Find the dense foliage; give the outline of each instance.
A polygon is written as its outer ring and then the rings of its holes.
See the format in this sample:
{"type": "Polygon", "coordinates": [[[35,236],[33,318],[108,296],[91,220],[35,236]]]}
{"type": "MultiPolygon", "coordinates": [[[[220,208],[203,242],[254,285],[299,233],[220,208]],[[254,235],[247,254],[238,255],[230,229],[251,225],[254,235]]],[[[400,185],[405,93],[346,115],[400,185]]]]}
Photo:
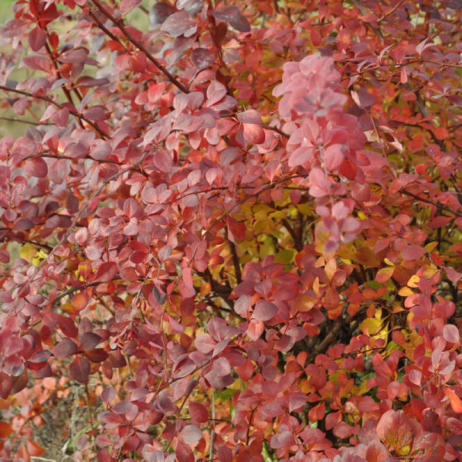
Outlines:
{"type": "Polygon", "coordinates": [[[460,333],[462,322],[462,221],[461,0],[319,0],[167,0],[156,2],[129,0],[17,0],[13,17],[0,30],[0,102],[29,124],[24,136],[0,140],[0,409],[0,460],[30,460],[45,453],[35,434],[44,422],[42,413],[78,381],[86,389],[80,405],[93,409],[93,418],[68,447],[74,460],[125,461],[369,461],[462,461],[462,361],[460,333]],[[16,83],[14,77],[21,66],[33,71],[16,83]]]}

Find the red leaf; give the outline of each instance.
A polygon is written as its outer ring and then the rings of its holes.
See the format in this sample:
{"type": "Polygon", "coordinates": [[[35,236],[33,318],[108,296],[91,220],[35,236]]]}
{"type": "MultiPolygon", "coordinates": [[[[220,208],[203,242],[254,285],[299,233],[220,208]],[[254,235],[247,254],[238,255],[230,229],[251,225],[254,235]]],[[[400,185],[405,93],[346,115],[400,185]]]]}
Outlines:
{"type": "Polygon", "coordinates": [[[100,362],[104,361],[108,358],[108,354],[104,349],[100,348],[98,348],[85,352],[85,355],[90,361],[99,363],[100,362]]]}
{"type": "Polygon", "coordinates": [[[309,175],[310,184],[311,184],[309,192],[313,197],[323,197],[330,194],[331,184],[330,180],[323,171],[319,168],[315,167],[311,171],[309,175]]]}
{"type": "Polygon", "coordinates": [[[202,438],[202,432],[198,426],[196,425],[186,425],[182,430],[181,432],[181,436],[184,441],[189,445],[194,445],[198,443],[202,438]]]}
{"type": "Polygon", "coordinates": [[[248,295],[243,295],[238,298],[234,304],[234,309],[239,315],[243,317],[247,317],[251,306],[251,297],[248,295]]]}
{"type": "Polygon", "coordinates": [[[334,144],[327,147],[324,152],[324,160],[327,170],[332,171],[336,170],[340,167],[343,162],[344,158],[343,146],[339,144],[334,144]]]}
{"type": "Polygon", "coordinates": [[[212,369],[213,369],[214,373],[220,376],[225,376],[230,374],[231,372],[231,367],[228,360],[226,358],[222,357],[220,358],[219,358],[214,361],[212,369]]]}
{"type": "Polygon", "coordinates": [[[275,316],[278,311],[277,306],[273,303],[266,301],[259,301],[256,305],[252,317],[260,321],[267,321],[271,319],[275,316]]]}
{"type": "Polygon", "coordinates": [[[153,162],[156,168],[157,168],[162,172],[166,173],[170,173],[172,169],[173,162],[171,154],[166,150],[158,150],[154,155],[153,162]]]}
{"type": "Polygon", "coordinates": [[[76,353],[78,349],[76,344],[71,340],[67,338],[58,343],[53,349],[52,352],[56,357],[60,358],[64,358],[72,355],[76,353]]]}
{"type": "Polygon", "coordinates": [[[312,161],[313,157],[313,153],[314,151],[312,147],[303,145],[290,154],[288,163],[289,167],[295,167],[312,161]]]}
{"type": "Polygon", "coordinates": [[[462,435],[462,421],[453,417],[449,417],[446,422],[446,425],[450,432],[451,432],[456,435],[462,435]]]}
{"type": "Polygon", "coordinates": [[[227,92],[226,87],[222,84],[219,82],[214,80],[210,84],[207,89],[207,106],[211,106],[217,103],[222,100],[225,96],[227,92]]]}
{"type": "Polygon", "coordinates": [[[460,341],[460,334],[459,330],[455,325],[451,324],[446,324],[443,328],[443,336],[446,341],[450,343],[456,344],[458,345],[460,341]]]}
{"type": "Polygon", "coordinates": [[[109,386],[104,389],[101,395],[101,398],[104,403],[107,404],[115,398],[115,391],[113,387],[109,386]]]}
{"type": "Polygon", "coordinates": [[[421,371],[415,369],[411,369],[407,375],[408,378],[411,383],[417,386],[420,386],[421,384],[422,375],[421,371]]]}
{"type": "Polygon", "coordinates": [[[354,433],[355,429],[355,428],[342,421],[341,421],[334,426],[333,431],[334,435],[338,437],[338,438],[345,439],[352,435],[354,433]]]}
{"type": "Polygon", "coordinates": [[[175,454],[177,458],[178,462],[194,462],[194,456],[192,451],[190,447],[184,442],[183,442],[180,438],[177,443],[175,454]]]}
{"type": "Polygon", "coordinates": [[[51,72],[51,63],[48,57],[42,56],[28,56],[23,58],[23,61],[26,66],[32,69],[42,71],[48,74],[49,73],[51,72]]]}
{"type": "Polygon", "coordinates": [[[254,341],[258,339],[260,337],[264,330],[264,323],[261,321],[255,319],[251,319],[248,326],[246,333],[248,335],[250,339],[254,341]]]}
{"type": "Polygon", "coordinates": [[[80,343],[81,348],[85,351],[93,350],[101,341],[102,340],[100,336],[92,332],[86,332],[81,336],[80,343]]]}
{"type": "Polygon", "coordinates": [[[443,140],[449,137],[449,135],[448,130],[444,127],[440,127],[433,129],[434,136],[439,140],[443,140]]]}
{"type": "Polygon", "coordinates": [[[168,16],[161,26],[161,30],[168,33],[171,37],[178,37],[182,35],[185,37],[190,37],[196,32],[197,28],[196,22],[191,15],[183,11],[179,11],[168,16]]]}
{"type": "Polygon", "coordinates": [[[380,283],[384,283],[389,280],[392,276],[394,271],[394,266],[389,266],[387,267],[381,268],[377,273],[375,279],[376,281],[380,283]]]}
{"type": "Polygon", "coordinates": [[[238,114],[237,113],[237,117],[240,122],[244,124],[253,124],[257,125],[262,126],[262,120],[260,114],[255,110],[251,109],[238,114]]]}
{"type": "Polygon", "coordinates": [[[48,172],[48,168],[46,163],[43,158],[39,157],[33,157],[35,158],[30,158],[25,161],[24,169],[27,174],[31,176],[36,177],[43,178],[47,176],[48,172]]]}
{"type": "Polygon", "coordinates": [[[399,453],[405,452],[409,453],[412,447],[414,436],[413,429],[408,419],[402,410],[399,411],[389,410],[382,415],[377,425],[376,430],[377,434],[380,439],[389,450],[399,453]],[[409,448],[409,452],[407,452],[407,448],[409,448]]]}
{"type": "Polygon", "coordinates": [[[85,357],[77,356],[72,362],[70,366],[70,372],[73,379],[81,383],[87,383],[90,372],[90,365],[89,361],[85,357]]]}
{"type": "Polygon", "coordinates": [[[198,351],[199,351],[204,354],[207,354],[211,352],[215,348],[216,344],[216,342],[211,338],[209,334],[203,333],[205,334],[200,334],[196,337],[195,341],[195,345],[198,351]]]}
{"type": "Polygon", "coordinates": [[[104,120],[107,118],[105,109],[101,106],[94,106],[84,111],[83,115],[88,119],[92,121],[99,121],[104,120]]]}
{"type": "Polygon", "coordinates": [[[235,6],[228,6],[230,7],[221,8],[216,10],[211,13],[217,19],[229,23],[232,27],[241,32],[249,32],[251,29],[250,25],[245,16],[243,16],[239,9],[235,6]]]}
{"type": "Polygon", "coordinates": [[[61,330],[67,337],[71,337],[76,338],[78,334],[78,331],[73,320],[69,317],[61,315],[59,315],[58,319],[58,323],[61,330]]]}
{"type": "Polygon", "coordinates": [[[415,260],[419,259],[425,252],[425,251],[421,246],[413,245],[408,245],[402,252],[402,257],[403,259],[408,261],[415,260]]]}
{"type": "Polygon", "coordinates": [[[27,443],[27,450],[29,455],[33,457],[39,457],[46,452],[45,451],[45,450],[36,442],[32,440],[28,440],[27,443]]]}
{"type": "Polygon", "coordinates": [[[112,262],[107,262],[102,264],[101,264],[96,275],[95,279],[102,282],[108,282],[113,280],[117,273],[118,269],[116,263],[112,262]]]}
{"type": "Polygon", "coordinates": [[[288,430],[278,433],[271,438],[270,444],[271,448],[276,449],[281,448],[288,447],[292,446],[295,442],[294,438],[293,433],[292,431],[286,431],[288,430]]]}
{"type": "Polygon", "coordinates": [[[125,14],[129,12],[136,7],[141,3],[141,0],[121,0],[120,5],[120,7],[119,7],[122,14],[125,14]]]}
{"type": "Polygon", "coordinates": [[[202,69],[211,66],[215,61],[215,53],[208,49],[204,48],[197,48],[192,51],[191,56],[191,61],[198,69],[202,69]]]}
{"type": "Polygon", "coordinates": [[[28,38],[31,49],[35,52],[39,51],[45,44],[46,42],[46,35],[44,31],[39,27],[34,27],[29,34],[28,38]]]}
{"type": "Polygon", "coordinates": [[[9,423],[8,423],[4,421],[0,421],[0,438],[7,438],[12,432],[13,434],[13,430],[9,423]]]}
{"type": "Polygon", "coordinates": [[[249,144],[260,144],[264,142],[265,138],[265,133],[262,127],[258,125],[254,124],[243,124],[243,133],[245,141],[249,144]]]}
{"type": "Polygon", "coordinates": [[[151,26],[154,27],[161,25],[171,14],[175,13],[175,9],[171,5],[163,1],[159,1],[154,4],[149,12],[149,18],[151,26]]]}
{"type": "Polygon", "coordinates": [[[190,402],[189,405],[189,411],[191,418],[191,422],[198,424],[199,423],[203,423],[207,422],[209,417],[208,412],[206,408],[203,404],[196,402],[190,402]]]}

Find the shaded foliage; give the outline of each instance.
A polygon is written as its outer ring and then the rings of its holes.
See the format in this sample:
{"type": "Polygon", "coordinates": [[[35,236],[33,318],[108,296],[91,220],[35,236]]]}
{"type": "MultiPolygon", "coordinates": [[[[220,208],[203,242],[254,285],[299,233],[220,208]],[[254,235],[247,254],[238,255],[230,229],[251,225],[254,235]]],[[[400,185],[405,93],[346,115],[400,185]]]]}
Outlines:
{"type": "Polygon", "coordinates": [[[12,49],[0,56],[0,87],[3,107],[12,107],[18,118],[31,114],[36,122],[22,137],[0,139],[0,306],[0,453],[4,460],[28,460],[45,452],[33,437],[48,404],[75,381],[86,386],[86,406],[94,411],[88,426],[69,444],[75,460],[218,461],[456,461],[462,458],[462,358],[460,349],[462,254],[460,64],[460,2],[452,1],[224,1],[182,0],[144,4],[139,0],[17,0],[13,18],[0,31],[1,42],[12,49]],[[17,83],[7,79],[19,64],[34,71],[34,78],[17,83]],[[136,10],[149,17],[150,30],[138,30],[129,20],[136,10]]]}

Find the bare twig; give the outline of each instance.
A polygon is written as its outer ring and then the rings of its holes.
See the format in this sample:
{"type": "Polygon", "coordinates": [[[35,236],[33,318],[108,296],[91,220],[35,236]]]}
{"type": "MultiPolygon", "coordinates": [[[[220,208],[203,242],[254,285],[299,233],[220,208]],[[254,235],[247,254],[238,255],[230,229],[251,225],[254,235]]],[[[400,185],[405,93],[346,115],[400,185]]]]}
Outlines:
{"type": "MultiPolygon", "coordinates": [[[[85,284],[68,289],[60,294],[53,300],[52,305],[56,306],[59,301],[60,300],[65,297],[72,294],[77,291],[86,289],[87,288],[94,287],[107,282],[112,282],[110,281],[96,281],[91,283],[85,284]]],[[[111,281],[117,280],[120,278],[115,278],[111,281]]]]}
{"type": "Polygon", "coordinates": [[[121,31],[129,42],[130,42],[137,48],[143,52],[146,56],[168,79],[171,82],[179,89],[184,93],[189,93],[189,90],[170,73],[157,59],[153,57],[151,53],[146,49],[144,45],[135,39],[128,31],[121,21],[117,20],[110,12],[106,10],[98,0],[91,0],[92,3],[97,7],[99,11],[117,26],[121,31]]]}
{"type": "Polygon", "coordinates": [[[450,208],[439,202],[432,202],[431,200],[419,196],[406,190],[401,190],[401,193],[414,198],[415,199],[421,202],[423,202],[446,211],[458,217],[462,217],[462,213],[455,211],[450,208]]]}
{"type": "MultiPolygon", "coordinates": [[[[60,109],[64,109],[63,105],[46,96],[40,95],[35,95],[31,93],[13,88],[10,88],[6,86],[0,85],[0,90],[3,90],[5,92],[10,92],[18,94],[35,99],[41,100],[51,104],[60,109]]],[[[72,108],[68,108],[69,112],[76,117],[81,121],[84,121],[92,127],[102,138],[106,138],[105,133],[93,122],[78,112],[75,108],[71,107],[72,108]]]]}

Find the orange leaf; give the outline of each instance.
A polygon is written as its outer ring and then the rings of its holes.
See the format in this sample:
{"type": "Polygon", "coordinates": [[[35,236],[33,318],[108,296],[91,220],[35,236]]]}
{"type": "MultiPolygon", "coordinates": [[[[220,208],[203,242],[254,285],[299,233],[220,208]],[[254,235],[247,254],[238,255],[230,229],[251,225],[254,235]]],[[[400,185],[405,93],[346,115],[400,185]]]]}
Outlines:
{"type": "Polygon", "coordinates": [[[448,138],[449,134],[447,129],[444,127],[440,127],[433,129],[434,136],[439,140],[443,140],[447,138],[448,138]]]}
{"type": "Polygon", "coordinates": [[[457,413],[462,413],[462,402],[461,400],[454,391],[450,389],[446,389],[445,392],[446,396],[449,398],[452,409],[457,413]]]}
{"type": "Polygon", "coordinates": [[[30,456],[40,457],[45,451],[39,444],[32,440],[28,440],[30,441],[27,441],[27,449],[30,456]]]}
{"type": "Polygon", "coordinates": [[[385,267],[380,269],[377,273],[375,279],[377,282],[381,283],[385,283],[386,281],[390,279],[393,274],[394,270],[394,266],[388,266],[390,267],[385,267]]]}
{"type": "Polygon", "coordinates": [[[79,311],[83,310],[86,306],[88,302],[88,297],[84,291],[73,296],[71,300],[71,304],[73,308],[77,311],[79,311]]]}
{"type": "Polygon", "coordinates": [[[13,431],[13,430],[9,423],[2,421],[0,421],[0,438],[7,438],[13,431]]]}

